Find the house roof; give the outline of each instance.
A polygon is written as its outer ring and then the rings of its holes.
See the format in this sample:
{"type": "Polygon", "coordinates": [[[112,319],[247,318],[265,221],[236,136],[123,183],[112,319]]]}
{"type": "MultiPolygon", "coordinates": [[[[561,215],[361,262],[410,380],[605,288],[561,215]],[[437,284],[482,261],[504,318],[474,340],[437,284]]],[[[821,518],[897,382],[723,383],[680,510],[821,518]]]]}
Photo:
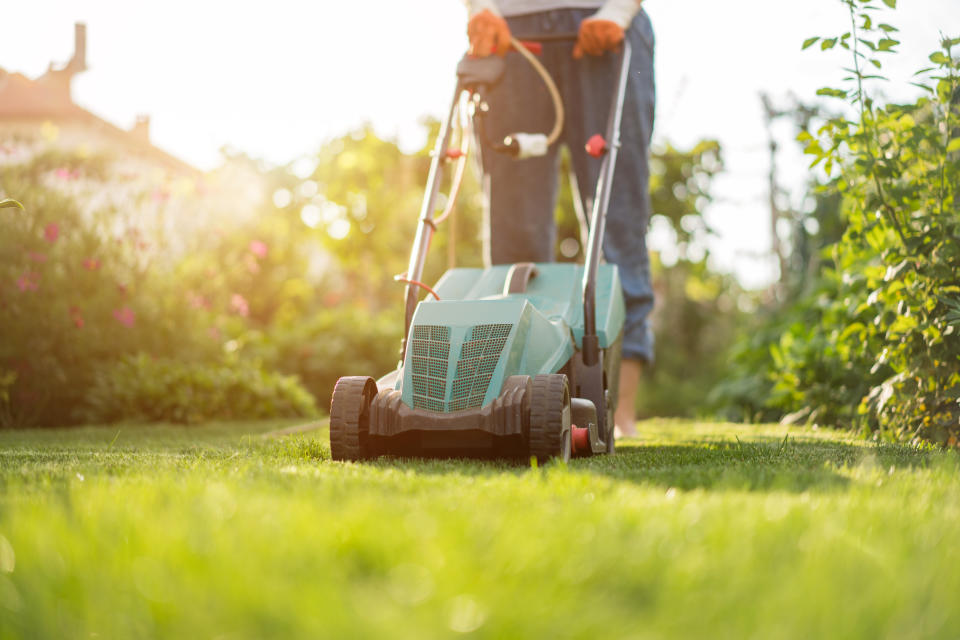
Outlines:
{"type": "Polygon", "coordinates": [[[72,102],[67,96],[40,82],[32,80],[20,73],[8,73],[0,68],[0,118],[67,118],[80,116],[83,110],[72,102]]]}
{"type": "Polygon", "coordinates": [[[153,145],[142,136],[116,126],[74,103],[69,94],[69,77],[56,77],[64,71],[52,70],[34,81],[20,73],[10,73],[0,68],[0,120],[31,120],[59,122],[77,122],[94,129],[136,152],[145,155],[167,168],[183,173],[198,174],[199,170],[153,145]]]}

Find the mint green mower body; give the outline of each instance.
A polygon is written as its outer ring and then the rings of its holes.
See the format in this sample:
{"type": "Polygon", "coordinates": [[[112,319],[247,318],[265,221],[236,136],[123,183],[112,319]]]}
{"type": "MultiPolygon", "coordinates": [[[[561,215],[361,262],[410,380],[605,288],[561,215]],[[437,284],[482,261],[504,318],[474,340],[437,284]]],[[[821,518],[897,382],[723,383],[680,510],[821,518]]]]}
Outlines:
{"type": "MultiPolygon", "coordinates": [[[[513,266],[498,266],[487,269],[454,269],[447,272],[435,287],[441,301],[426,300],[419,304],[413,318],[413,335],[395,389],[401,392],[401,402],[412,408],[443,412],[460,411],[488,406],[498,397],[510,376],[534,376],[562,372],[580,347],[583,333],[583,323],[579,284],[582,278],[583,267],[571,264],[537,264],[522,293],[509,293],[509,277],[517,271],[513,266]]],[[[604,264],[598,274],[597,308],[598,334],[601,348],[608,349],[618,340],[624,323],[624,305],[616,267],[604,264]]]]}
{"type": "Polygon", "coordinates": [[[584,329],[581,284],[585,267],[578,264],[501,265],[485,269],[452,269],[433,287],[441,300],[421,300],[414,312],[402,366],[377,381],[362,377],[343,378],[338,384],[331,410],[331,444],[340,455],[350,421],[358,428],[346,459],[359,459],[384,454],[567,457],[612,451],[611,417],[615,408],[620,342],[624,319],[624,303],[616,266],[603,264],[598,269],[596,295],[597,335],[601,356],[593,367],[585,365],[581,354],[584,329]],[[345,420],[342,411],[349,408],[357,415],[355,421],[345,420]],[[337,402],[364,395],[361,402],[337,402]]]}
{"type": "MultiPolygon", "coordinates": [[[[619,126],[630,51],[625,41],[617,92],[605,139],[594,135],[589,144],[603,160],[591,214],[585,264],[521,263],[485,268],[458,268],[447,271],[432,289],[420,281],[430,241],[440,219],[433,218],[444,163],[456,155],[447,152],[460,99],[468,94],[474,130],[483,138],[484,91],[497,81],[503,67],[500,58],[466,58],[459,64],[457,91],[437,141],[408,271],[398,278],[407,283],[402,359],[396,370],[378,379],[357,375],[338,379],[330,405],[330,445],[334,460],[358,460],[386,454],[557,458],[613,452],[616,398],[625,310],[617,267],[600,263],[601,243],[619,141],[619,126]],[[425,290],[435,298],[419,299],[425,290]]],[[[490,144],[496,151],[519,154],[507,138],[503,144],[490,144]]]]}

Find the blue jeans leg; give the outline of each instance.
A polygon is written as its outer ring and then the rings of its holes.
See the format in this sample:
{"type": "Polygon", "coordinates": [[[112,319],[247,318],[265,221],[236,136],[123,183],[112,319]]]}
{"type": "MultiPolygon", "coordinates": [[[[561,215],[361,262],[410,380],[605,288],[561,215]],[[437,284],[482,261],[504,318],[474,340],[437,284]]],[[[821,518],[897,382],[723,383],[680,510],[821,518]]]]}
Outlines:
{"type": "MultiPolygon", "coordinates": [[[[545,157],[517,159],[496,152],[484,145],[481,150],[483,164],[489,240],[485,248],[489,264],[507,264],[526,261],[553,262],[556,239],[554,212],[558,184],[559,164],[558,144],[553,144],[545,157]]],[[[543,81],[529,63],[515,51],[506,55],[506,71],[500,82],[488,93],[487,100],[491,108],[485,119],[487,138],[497,141],[514,132],[545,132],[553,122],[553,104],[543,81]]],[[[512,19],[511,23],[520,22],[515,33],[539,33],[540,22],[535,14],[512,19]]],[[[557,70],[548,68],[555,79],[557,70]]]]}
{"type": "MultiPolygon", "coordinates": [[[[649,19],[642,10],[625,33],[633,48],[621,129],[621,141],[603,245],[605,258],[619,267],[626,305],[623,357],[653,363],[654,343],[649,318],[653,305],[649,260],[645,241],[650,212],[649,185],[649,149],[654,117],[653,34],[649,19]]],[[[556,197],[558,166],[557,145],[553,145],[547,157],[515,160],[484,148],[482,152],[489,223],[488,257],[493,264],[553,260],[556,232],[553,216],[556,197]]],[[[590,212],[601,162],[585,153],[584,143],[592,134],[605,132],[619,64],[619,53],[572,60],[572,42],[545,42],[541,60],[556,81],[564,101],[566,118],[561,142],[568,147],[585,210],[590,212]]],[[[489,96],[491,110],[487,120],[491,140],[519,131],[546,131],[553,119],[553,108],[541,79],[517,53],[509,53],[504,79],[489,96]]],[[[586,10],[557,10],[508,19],[513,33],[529,36],[575,32],[581,20],[593,12],[586,10]]]]}

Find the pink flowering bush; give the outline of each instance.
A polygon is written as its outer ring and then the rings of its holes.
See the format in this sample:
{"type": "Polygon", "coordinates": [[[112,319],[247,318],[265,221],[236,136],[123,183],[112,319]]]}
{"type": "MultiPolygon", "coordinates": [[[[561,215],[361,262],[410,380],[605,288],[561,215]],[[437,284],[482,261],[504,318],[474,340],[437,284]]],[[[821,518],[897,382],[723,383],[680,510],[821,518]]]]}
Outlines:
{"type": "MultiPolygon", "coordinates": [[[[386,373],[396,365],[402,327],[399,309],[403,290],[391,277],[404,269],[421,194],[429,164],[427,153],[409,155],[368,132],[333,142],[318,157],[317,170],[307,181],[285,170],[267,170],[241,158],[230,161],[252,164],[265,185],[263,202],[250,204],[256,211],[214,210],[218,203],[192,201],[186,213],[178,179],[142,187],[142,192],[94,214],[83,193],[119,194],[137,175],[115,171],[108,160],[45,151],[23,167],[6,166],[0,174],[0,197],[17,196],[27,210],[0,209],[0,426],[61,425],[91,420],[175,420],[188,422],[215,417],[251,417],[265,415],[305,415],[328,404],[334,382],[340,375],[386,373]],[[190,231],[171,238],[183,227],[157,224],[156,216],[192,215],[190,231]],[[342,150],[364,159],[359,165],[341,165],[342,150]],[[303,388],[316,400],[307,409],[303,388]]],[[[480,256],[476,201],[466,190],[461,202],[475,210],[458,218],[457,264],[477,264],[480,256]]],[[[435,252],[450,259],[448,231],[439,235],[435,252]]],[[[447,260],[436,259],[425,279],[436,280],[447,260]]]]}
{"type": "Polygon", "coordinates": [[[60,230],[59,229],[59,224],[55,222],[50,222],[45,226],[44,231],[44,237],[46,241],[52,244],[56,242],[59,237],[60,230]]]}
{"type": "Polygon", "coordinates": [[[43,185],[43,176],[51,172],[36,163],[19,167],[5,167],[0,180],[0,194],[16,195],[25,209],[0,209],[0,345],[0,426],[22,426],[34,424],[68,424],[79,419],[79,410],[96,368],[137,350],[171,344],[190,345],[189,331],[174,339],[176,332],[162,316],[155,292],[158,284],[140,263],[130,244],[113,242],[106,218],[84,214],[69,196],[43,185]]]}
{"type": "MultiPolygon", "coordinates": [[[[0,208],[0,361],[0,427],[69,424],[88,419],[189,419],[193,416],[241,417],[244,407],[253,407],[250,417],[266,415],[302,415],[309,413],[303,389],[291,378],[280,378],[259,362],[234,356],[229,368],[237,378],[227,385],[233,408],[225,412],[211,395],[200,396],[191,412],[147,410],[130,398],[138,394],[149,399],[153,385],[148,374],[130,376],[120,363],[163,361],[169,379],[178,379],[170,371],[180,366],[183,375],[196,377],[201,370],[223,371],[228,341],[249,331],[254,314],[263,319],[263,297],[251,294],[241,261],[235,270],[243,274],[219,280],[224,266],[213,253],[167,258],[161,249],[150,250],[159,241],[136,229],[117,225],[121,218],[111,211],[86,212],[57,181],[101,179],[103,167],[45,154],[25,165],[4,167],[0,175],[0,197],[15,196],[25,208],[0,208]],[[110,407],[110,390],[123,381],[117,407],[110,407]],[[192,270],[193,260],[205,265],[199,273],[192,270]],[[124,407],[142,407],[129,414],[124,407]],[[245,392],[257,401],[242,399],[245,392]]],[[[240,252],[261,263],[270,255],[266,241],[254,245],[247,236],[240,252]]],[[[154,370],[138,364],[140,373],[154,370]]]]}

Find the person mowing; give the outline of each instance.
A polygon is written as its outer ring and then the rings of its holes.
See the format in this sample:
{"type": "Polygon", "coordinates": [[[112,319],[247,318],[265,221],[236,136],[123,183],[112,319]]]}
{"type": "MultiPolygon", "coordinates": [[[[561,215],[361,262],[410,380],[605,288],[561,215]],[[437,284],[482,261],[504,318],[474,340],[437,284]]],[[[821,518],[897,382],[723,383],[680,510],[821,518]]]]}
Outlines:
{"type": "Polygon", "coordinates": [[[566,119],[560,139],[544,156],[518,160],[483,148],[482,157],[488,237],[484,247],[489,264],[553,261],[556,236],[554,214],[559,172],[559,143],[571,151],[573,196],[583,199],[582,211],[589,211],[602,162],[588,154],[583,144],[595,133],[604,131],[619,67],[616,51],[626,37],[632,47],[630,71],[621,124],[621,147],[614,177],[603,245],[605,260],[618,266],[626,306],[618,405],[614,419],[618,436],[635,436],[635,398],[641,372],[654,361],[654,341],[649,318],[654,302],[645,237],[650,213],[649,180],[649,149],[654,119],[655,93],[653,62],[654,38],[650,20],[636,0],[468,0],[470,54],[476,56],[505,55],[506,71],[500,83],[486,96],[491,108],[485,124],[494,140],[516,131],[531,131],[552,117],[553,103],[532,68],[517,55],[509,55],[511,33],[534,40],[557,34],[577,33],[577,40],[544,40],[541,61],[554,79],[565,105],[566,119]]]}

